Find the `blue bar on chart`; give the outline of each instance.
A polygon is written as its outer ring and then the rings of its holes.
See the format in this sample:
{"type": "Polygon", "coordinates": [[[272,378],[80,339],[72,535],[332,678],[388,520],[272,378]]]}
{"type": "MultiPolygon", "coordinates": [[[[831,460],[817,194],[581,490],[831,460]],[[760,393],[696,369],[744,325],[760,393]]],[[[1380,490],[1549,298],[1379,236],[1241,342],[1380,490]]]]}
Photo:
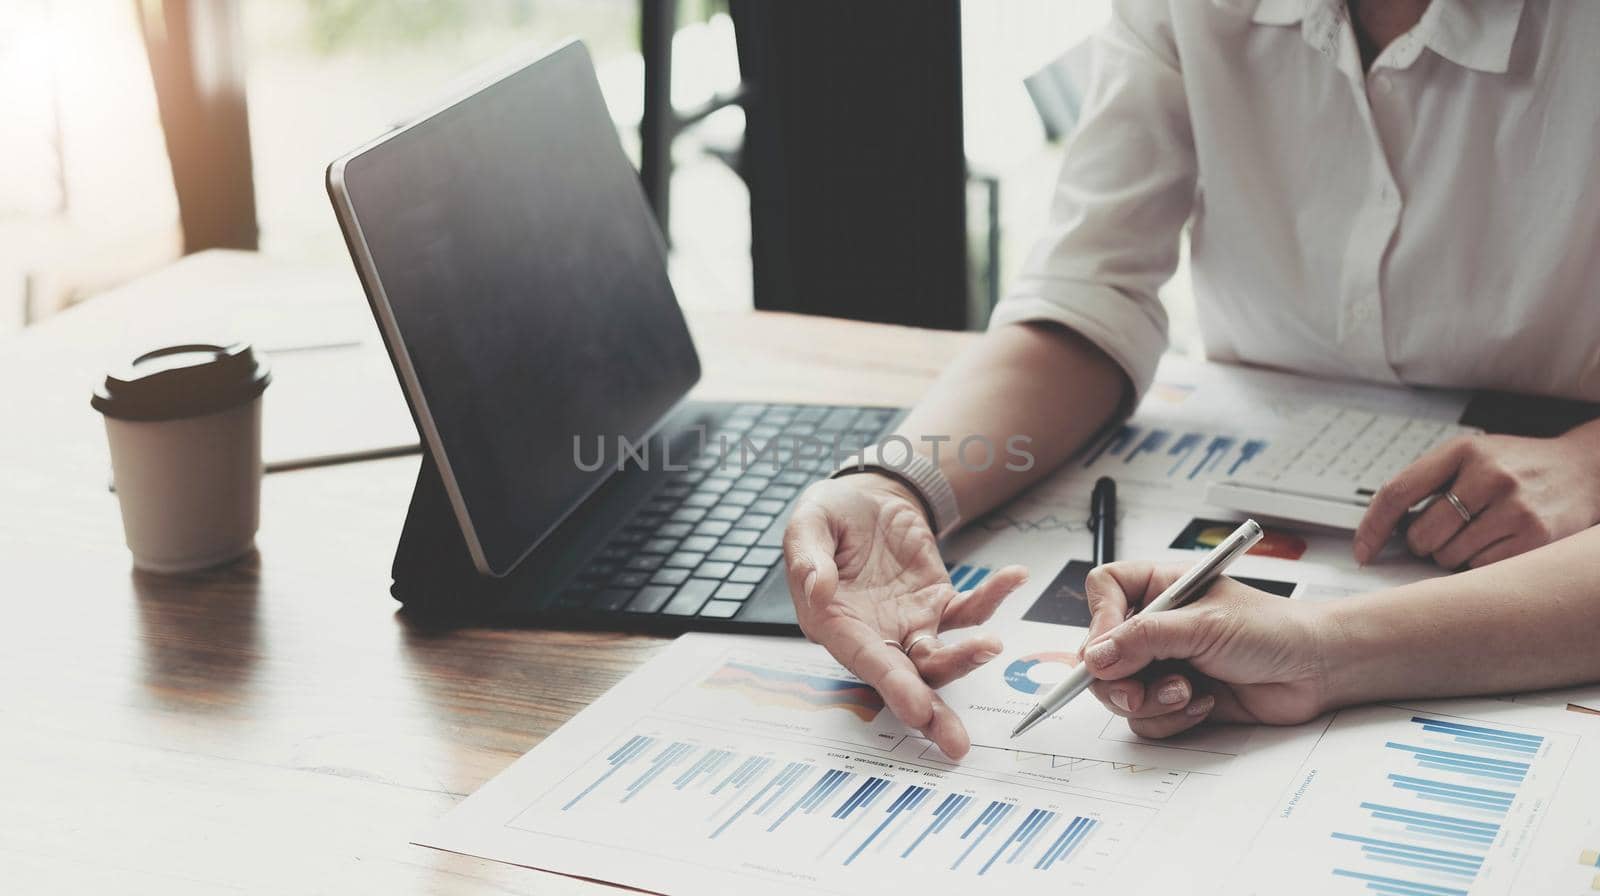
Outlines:
{"type": "Polygon", "coordinates": [[[1514,802],[1515,794],[1503,791],[1453,784],[1430,779],[1392,773],[1387,776],[1395,788],[1412,793],[1420,799],[1457,805],[1493,813],[1504,816],[1514,802]]]}
{"type": "Polygon", "coordinates": [[[1132,443],[1140,431],[1140,427],[1133,425],[1123,425],[1089,454],[1084,463],[1085,468],[1091,466],[1106,455],[1119,456],[1128,445],[1132,443]]]}
{"type": "Polygon", "coordinates": [[[1485,859],[1481,854],[1419,846],[1389,839],[1369,837],[1339,832],[1334,832],[1333,839],[1356,843],[1367,859],[1380,863],[1400,865],[1459,877],[1470,883],[1480,871],[1485,859]]]}
{"type": "Polygon", "coordinates": [[[1097,820],[1077,815],[1035,863],[1034,869],[1047,871],[1058,861],[1064,862],[1070,859],[1072,854],[1087,838],[1097,824],[1097,820]]]}
{"type": "Polygon", "coordinates": [[[1264,440],[1252,439],[1244,442],[1238,457],[1227,471],[1229,476],[1235,475],[1246,465],[1257,457],[1268,446],[1264,440]]]}
{"type": "Polygon", "coordinates": [[[933,812],[934,818],[901,854],[901,858],[909,858],[914,850],[930,836],[941,832],[971,804],[973,798],[968,795],[951,793],[945,798],[933,812]]]}
{"type": "Polygon", "coordinates": [[[950,871],[957,870],[968,857],[1007,816],[1016,808],[1014,804],[998,801],[992,801],[987,809],[963,832],[961,839],[966,840],[971,838],[971,842],[950,867],[950,871]],[[971,836],[981,827],[976,837],[971,836]]]}
{"type": "Polygon", "coordinates": [[[1049,824],[1055,817],[1056,813],[1037,808],[1030,811],[1024,820],[984,863],[977,874],[982,875],[1015,843],[1016,847],[1007,863],[1014,862],[1018,855],[1030,844],[1032,839],[1040,828],[1049,824]]]}
{"type": "Polygon", "coordinates": [[[621,801],[626,802],[638,793],[643,791],[646,786],[694,748],[691,744],[678,742],[670,745],[661,751],[652,762],[651,767],[627,786],[621,801]]]}
{"type": "Polygon", "coordinates": [[[952,585],[959,591],[967,591],[973,589],[989,575],[992,570],[987,567],[975,566],[963,563],[949,570],[952,585]]]}
{"type": "Polygon", "coordinates": [[[889,783],[887,779],[875,777],[870,777],[833,813],[832,818],[842,819],[847,818],[857,807],[868,806],[889,783]]]}
{"type": "Polygon", "coordinates": [[[619,769],[626,765],[650,747],[657,739],[649,736],[633,736],[621,747],[607,757],[608,768],[594,781],[562,807],[562,811],[567,811],[575,806],[585,797],[609,778],[619,769]]]}
{"type": "Polygon", "coordinates": [[[1489,758],[1451,751],[1439,750],[1413,745],[1389,741],[1385,747],[1412,753],[1420,767],[1453,772],[1493,780],[1521,783],[1525,778],[1529,767],[1527,763],[1489,758]]]}
{"type": "Polygon", "coordinates": [[[1334,869],[1333,875],[1364,881],[1368,890],[1388,896],[1468,896],[1468,890],[1460,888],[1418,883],[1396,878],[1353,871],[1345,869],[1334,869]]]}
{"type": "Polygon", "coordinates": [[[1123,459],[1125,463],[1131,463],[1142,453],[1152,453],[1159,452],[1171,434],[1166,429],[1153,429],[1144,436],[1133,449],[1129,451],[1123,459]]]}
{"type": "Polygon", "coordinates": [[[1174,458],[1173,462],[1167,473],[1168,477],[1175,476],[1203,439],[1203,434],[1191,432],[1183,435],[1173,443],[1167,452],[1169,458],[1174,458]]]}
{"type": "Polygon", "coordinates": [[[850,777],[851,773],[836,769],[827,769],[810,788],[804,791],[800,797],[766,829],[770,832],[775,830],[795,812],[809,813],[822,802],[844,781],[850,777]]]}
{"type": "Polygon", "coordinates": [[[1420,725],[1424,731],[1449,738],[1460,744],[1503,751],[1531,756],[1536,755],[1544,740],[1541,736],[1509,731],[1502,729],[1477,726],[1417,716],[1410,721],[1420,725]]]}
{"type": "Polygon", "coordinates": [[[844,864],[849,865],[886,829],[903,813],[913,813],[932,790],[929,788],[917,785],[908,785],[884,812],[886,816],[860,844],[844,859],[844,864]]]}
{"type": "Polygon", "coordinates": [[[1361,808],[1370,812],[1375,819],[1400,823],[1406,830],[1480,845],[1486,847],[1492,844],[1500,829],[1498,824],[1455,816],[1425,812],[1370,802],[1362,802],[1361,808]]]}
{"type": "MultiPolygon", "coordinates": [[[[732,825],[752,807],[770,793],[775,791],[774,800],[782,795],[792,784],[809,770],[810,766],[803,762],[789,762],[779,773],[769,780],[735,811],[709,834],[710,839],[715,839],[732,825]]],[[[761,767],[764,769],[771,762],[767,759],[761,767]]],[[[765,805],[756,814],[766,809],[765,805]]]]}
{"type": "Polygon", "coordinates": [[[747,759],[717,785],[711,792],[714,796],[729,786],[736,790],[742,789],[749,780],[763,771],[773,762],[769,757],[753,756],[747,759]]]}
{"type": "Polygon", "coordinates": [[[710,749],[686,771],[673,781],[673,788],[680,790],[691,785],[695,779],[703,774],[709,777],[714,775],[735,755],[732,751],[720,749],[710,749]]]}

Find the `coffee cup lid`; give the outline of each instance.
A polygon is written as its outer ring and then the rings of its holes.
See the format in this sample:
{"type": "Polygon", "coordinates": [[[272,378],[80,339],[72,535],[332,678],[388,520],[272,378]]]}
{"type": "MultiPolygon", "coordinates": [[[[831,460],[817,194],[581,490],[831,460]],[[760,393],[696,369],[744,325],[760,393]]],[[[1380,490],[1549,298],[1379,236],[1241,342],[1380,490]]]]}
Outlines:
{"type": "Polygon", "coordinates": [[[109,373],[90,401],[92,406],[106,416],[130,421],[155,421],[179,419],[215,413],[245,403],[262,394],[271,379],[269,367],[247,342],[228,345],[194,344],[171,346],[141,355],[124,368],[109,373]]]}

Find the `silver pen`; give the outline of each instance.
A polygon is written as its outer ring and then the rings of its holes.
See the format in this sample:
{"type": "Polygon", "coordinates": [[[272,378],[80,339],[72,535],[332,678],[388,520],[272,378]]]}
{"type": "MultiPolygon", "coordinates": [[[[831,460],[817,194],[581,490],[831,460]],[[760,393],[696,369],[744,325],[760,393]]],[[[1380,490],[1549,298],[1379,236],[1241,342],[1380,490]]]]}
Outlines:
{"type": "MultiPolygon", "coordinates": [[[[1195,565],[1139,611],[1143,613],[1160,612],[1181,607],[1204,594],[1216,577],[1222,574],[1231,563],[1261,540],[1264,532],[1256,521],[1248,519],[1195,565]]],[[[1090,686],[1095,680],[1085,665],[1078,665],[1029,712],[1011,732],[1011,737],[1015,738],[1055,712],[1090,686]]]]}

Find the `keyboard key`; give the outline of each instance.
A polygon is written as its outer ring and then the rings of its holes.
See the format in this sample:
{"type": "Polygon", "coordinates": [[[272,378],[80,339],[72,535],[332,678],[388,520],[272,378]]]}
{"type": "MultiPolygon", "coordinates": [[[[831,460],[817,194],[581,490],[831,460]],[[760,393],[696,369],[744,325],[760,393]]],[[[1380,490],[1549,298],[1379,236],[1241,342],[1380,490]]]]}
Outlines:
{"type": "Polygon", "coordinates": [[[645,542],[637,548],[640,553],[668,554],[674,551],[678,545],[678,540],[669,538],[655,538],[645,542]]]}
{"type": "Polygon", "coordinates": [[[661,487],[657,492],[660,497],[674,499],[682,499],[690,493],[691,488],[687,483],[674,482],[661,487]]]}
{"type": "Polygon", "coordinates": [[[723,545],[751,546],[761,537],[759,532],[755,530],[741,529],[729,532],[722,536],[723,545]]]}
{"type": "Polygon", "coordinates": [[[782,512],[787,505],[787,501],[767,498],[756,501],[749,505],[748,510],[753,513],[767,515],[775,515],[782,512]]]}
{"type": "Polygon", "coordinates": [[[740,565],[735,568],[727,579],[730,581],[744,583],[759,583],[766,576],[768,569],[763,567],[740,565]]]}
{"type": "Polygon", "coordinates": [[[791,499],[798,493],[798,489],[794,486],[780,485],[776,485],[767,489],[766,492],[762,497],[776,499],[782,501],[787,501],[791,499]]]}
{"type": "Polygon", "coordinates": [[[758,496],[756,492],[746,490],[736,489],[731,490],[724,494],[722,500],[723,504],[733,505],[741,507],[747,506],[756,501],[758,496]]]}
{"type": "Polygon", "coordinates": [[[758,539],[757,544],[764,547],[781,547],[784,531],[787,525],[787,518],[779,517],[758,539]]]}
{"type": "Polygon", "coordinates": [[[672,568],[662,568],[653,575],[650,581],[655,585],[680,585],[689,578],[690,571],[686,569],[672,568]]]}
{"type": "Polygon", "coordinates": [[[727,562],[707,562],[700,565],[692,574],[697,578],[703,578],[720,580],[725,578],[734,570],[734,564],[727,562]]]}
{"type": "Polygon", "coordinates": [[[616,587],[628,589],[638,589],[649,581],[649,573],[628,571],[620,573],[613,578],[612,585],[616,587]]]}
{"type": "Polygon", "coordinates": [[[748,475],[736,481],[735,486],[736,489],[750,491],[758,493],[767,488],[772,484],[772,477],[768,476],[760,476],[748,475]]]}
{"type": "Polygon", "coordinates": [[[633,590],[618,588],[609,588],[601,591],[590,603],[590,608],[601,611],[614,611],[621,610],[633,598],[635,593],[633,590]]]}
{"type": "Polygon", "coordinates": [[[662,613],[672,615],[694,615],[706,603],[716,586],[715,582],[704,580],[691,580],[680,589],[662,609],[662,613]]]}
{"type": "Polygon", "coordinates": [[[710,600],[700,610],[699,615],[710,618],[730,618],[736,614],[743,604],[737,602],[721,600],[710,600]]]}
{"type": "Polygon", "coordinates": [[[857,417],[857,411],[850,408],[834,408],[827,413],[823,420],[818,423],[818,430],[833,431],[840,431],[849,429],[857,417]]]}
{"type": "Polygon", "coordinates": [[[642,543],[649,537],[650,533],[645,530],[624,529],[612,537],[610,546],[622,549],[630,549],[642,543]]]}
{"type": "Polygon", "coordinates": [[[681,538],[690,534],[691,530],[691,525],[687,523],[675,522],[660,525],[656,528],[656,532],[660,537],[681,538]]]}
{"type": "Polygon", "coordinates": [[[720,505],[710,510],[706,517],[711,520],[733,521],[738,519],[744,515],[744,511],[741,507],[733,505],[720,505]]]}
{"type": "Polygon", "coordinates": [[[763,530],[770,526],[774,518],[771,514],[760,513],[746,513],[733,523],[736,528],[743,528],[763,530]]]}
{"type": "Polygon", "coordinates": [[[675,590],[673,587],[649,586],[638,590],[627,607],[628,612],[649,613],[656,613],[671,598],[675,590]]]}
{"type": "Polygon", "coordinates": [[[719,586],[715,593],[715,597],[722,600],[739,601],[747,599],[754,591],[754,585],[742,583],[725,582],[719,586]]]}
{"type": "Polygon", "coordinates": [[[800,407],[794,416],[794,420],[806,422],[819,422],[824,418],[827,412],[827,408],[823,406],[813,405],[800,407]]]}
{"type": "Polygon", "coordinates": [[[773,481],[779,484],[800,487],[809,484],[813,479],[804,472],[797,470],[790,470],[779,474],[773,481]]]}
{"type": "Polygon", "coordinates": [[[656,498],[645,503],[641,509],[647,512],[659,513],[663,514],[670,513],[677,505],[677,501],[667,498],[656,498]]]}
{"type": "Polygon", "coordinates": [[[696,535],[685,539],[679,544],[679,549],[683,551],[698,552],[704,552],[709,551],[716,547],[718,542],[714,537],[702,535],[696,535]]]}
{"type": "Polygon", "coordinates": [[[692,569],[704,562],[705,554],[701,552],[680,551],[669,556],[663,566],[670,568],[681,568],[692,569]]]}
{"type": "Polygon", "coordinates": [[[721,474],[707,478],[700,486],[699,491],[720,494],[724,493],[733,487],[734,479],[731,475],[721,474]]]}
{"type": "Polygon", "coordinates": [[[652,571],[660,567],[665,557],[658,554],[639,554],[629,559],[626,564],[626,569],[638,571],[652,571]]]}
{"type": "Polygon", "coordinates": [[[684,507],[676,510],[669,516],[669,520],[676,522],[692,523],[700,520],[705,515],[706,509],[699,507],[684,507]]]}
{"type": "Polygon", "coordinates": [[[726,521],[714,520],[707,520],[702,522],[694,528],[695,534],[716,536],[720,537],[726,535],[731,527],[730,523],[726,521]]]}
{"type": "Polygon", "coordinates": [[[713,561],[730,562],[738,562],[746,552],[746,547],[731,545],[724,545],[716,548],[708,554],[708,559],[713,561]]]}
{"type": "Polygon", "coordinates": [[[666,518],[666,513],[645,510],[634,514],[633,518],[634,524],[644,527],[658,527],[666,518]]]}
{"type": "Polygon", "coordinates": [[[686,497],[683,501],[683,507],[696,507],[698,508],[709,507],[717,503],[719,499],[719,493],[712,491],[696,491],[686,497]]]}
{"type": "Polygon", "coordinates": [[[624,562],[633,554],[633,548],[617,545],[609,545],[596,553],[593,559],[597,561],[612,562],[624,562]]]}
{"type": "Polygon", "coordinates": [[[755,566],[773,566],[781,560],[782,554],[781,550],[773,548],[753,548],[745,555],[744,564],[755,566]]]}

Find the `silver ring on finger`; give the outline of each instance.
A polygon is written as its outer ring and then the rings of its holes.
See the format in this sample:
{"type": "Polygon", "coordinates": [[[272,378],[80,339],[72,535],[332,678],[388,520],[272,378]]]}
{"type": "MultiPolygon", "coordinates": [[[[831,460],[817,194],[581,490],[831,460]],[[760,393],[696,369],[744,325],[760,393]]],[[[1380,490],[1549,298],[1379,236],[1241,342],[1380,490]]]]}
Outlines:
{"type": "Polygon", "coordinates": [[[1469,511],[1460,498],[1451,491],[1447,491],[1442,495],[1445,499],[1454,509],[1462,519],[1464,523],[1470,524],[1474,518],[1473,512],[1469,511]]]}
{"type": "Polygon", "coordinates": [[[916,637],[908,644],[903,647],[905,654],[910,657],[914,649],[921,643],[926,640],[932,639],[937,640],[936,634],[926,633],[916,637]]]}

